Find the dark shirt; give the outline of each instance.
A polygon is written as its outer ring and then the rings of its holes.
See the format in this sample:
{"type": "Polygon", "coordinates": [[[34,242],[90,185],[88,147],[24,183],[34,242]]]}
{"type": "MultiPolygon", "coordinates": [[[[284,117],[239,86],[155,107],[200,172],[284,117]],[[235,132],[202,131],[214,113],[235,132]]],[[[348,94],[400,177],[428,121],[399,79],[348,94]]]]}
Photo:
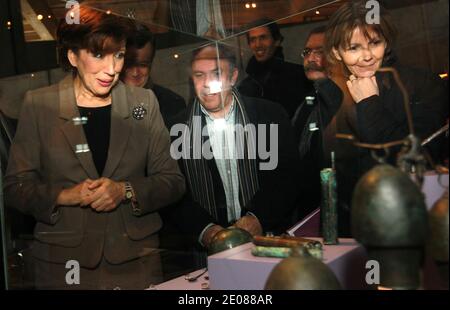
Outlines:
{"type": "Polygon", "coordinates": [[[108,106],[91,108],[85,107],[78,107],[81,117],[86,117],[88,118],[87,122],[83,124],[84,131],[95,166],[99,175],[102,175],[107,159],[110,139],[111,115],[111,105],[106,105],[108,106]]]}

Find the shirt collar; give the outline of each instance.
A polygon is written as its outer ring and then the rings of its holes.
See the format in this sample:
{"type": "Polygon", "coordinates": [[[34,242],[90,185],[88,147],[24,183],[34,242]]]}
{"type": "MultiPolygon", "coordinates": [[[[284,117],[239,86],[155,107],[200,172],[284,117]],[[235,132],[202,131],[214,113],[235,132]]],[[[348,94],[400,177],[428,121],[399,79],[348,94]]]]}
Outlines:
{"type": "MultiPolygon", "coordinates": [[[[232,100],[231,105],[229,110],[225,116],[224,118],[227,123],[234,114],[235,106],[235,100],[234,96],[232,96],[232,100]]],[[[203,114],[208,118],[213,121],[216,118],[213,118],[205,108],[200,104],[200,107],[203,114]]]]}

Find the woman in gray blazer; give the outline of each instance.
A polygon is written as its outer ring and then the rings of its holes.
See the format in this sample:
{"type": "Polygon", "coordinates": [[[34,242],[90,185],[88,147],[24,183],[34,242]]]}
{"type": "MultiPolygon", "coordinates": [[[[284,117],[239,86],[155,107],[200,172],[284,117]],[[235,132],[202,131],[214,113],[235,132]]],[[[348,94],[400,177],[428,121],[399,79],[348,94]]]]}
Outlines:
{"type": "Polygon", "coordinates": [[[127,21],[116,16],[82,6],[67,14],[72,17],[79,13],[79,23],[69,18],[61,21],[57,32],[61,64],[73,72],[58,84],[28,92],[23,105],[16,135],[12,145],[5,180],[5,198],[8,205],[34,217],[36,221],[32,251],[37,288],[142,289],[161,280],[161,270],[158,252],[158,231],[162,225],[158,210],[181,197],[185,189],[184,179],[169,151],[170,141],[160,113],[157,101],[152,91],[126,86],[119,81],[119,74],[122,70],[127,36],[132,27],[127,21]]]}

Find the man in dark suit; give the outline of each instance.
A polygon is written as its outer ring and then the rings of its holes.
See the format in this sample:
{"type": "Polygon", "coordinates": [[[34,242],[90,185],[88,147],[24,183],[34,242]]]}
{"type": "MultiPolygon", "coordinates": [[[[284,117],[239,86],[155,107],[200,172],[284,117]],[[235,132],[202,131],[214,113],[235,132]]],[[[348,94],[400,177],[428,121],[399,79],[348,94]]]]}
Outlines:
{"type": "Polygon", "coordinates": [[[154,92],[160,106],[160,111],[163,117],[166,126],[169,119],[177,114],[186,108],[185,99],[169,89],[154,83],[151,78],[151,69],[155,54],[155,39],[153,35],[147,27],[141,24],[136,24],[136,30],[132,36],[127,39],[127,49],[125,59],[125,66],[120,77],[123,82],[128,85],[150,89],[154,92]]]}
{"type": "Polygon", "coordinates": [[[299,105],[304,100],[305,96],[312,88],[312,84],[306,77],[302,66],[291,62],[285,61],[282,46],[283,37],[278,26],[273,20],[267,19],[261,19],[248,25],[249,30],[246,33],[248,44],[253,53],[253,55],[247,64],[246,71],[248,75],[244,80],[240,82],[239,89],[240,93],[247,96],[262,98],[281,104],[291,118],[299,105]]]}
{"type": "Polygon", "coordinates": [[[213,236],[219,231],[231,225],[244,229],[254,235],[259,235],[265,232],[279,233],[284,231],[292,224],[290,220],[296,193],[298,155],[293,142],[293,133],[287,114],[279,105],[265,100],[241,96],[233,87],[238,77],[234,53],[225,47],[206,46],[194,51],[191,66],[191,75],[196,95],[196,99],[187,110],[176,117],[171,128],[172,143],[171,150],[172,157],[180,158],[180,165],[186,176],[189,191],[182,203],[171,210],[167,209],[165,213],[169,213],[166,219],[175,222],[179,229],[190,234],[204,246],[208,247],[213,236]]]}

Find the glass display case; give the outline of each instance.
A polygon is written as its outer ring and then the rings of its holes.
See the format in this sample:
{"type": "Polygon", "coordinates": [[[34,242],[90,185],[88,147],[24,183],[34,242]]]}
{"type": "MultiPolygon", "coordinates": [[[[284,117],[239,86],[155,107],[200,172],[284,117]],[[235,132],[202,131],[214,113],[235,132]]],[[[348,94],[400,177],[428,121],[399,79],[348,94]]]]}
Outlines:
{"type": "MultiPolygon", "coordinates": [[[[127,272],[117,266],[127,262],[136,274],[147,272],[145,266],[161,265],[157,274],[143,289],[205,267],[207,253],[201,243],[205,230],[200,229],[202,235],[185,233],[188,224],[197,220],[195,216],[179,219],[179,214],[190,214],[178,209],[186,206],[179,184],[172,179],[180,167],[185,176],[186,191],[191,193],[193,181],[185,174],[191,167],[181,162],[156,181],[152,179],[169,166],[146,157],[169,153],[169,142],[163,143],[165,149],[155,151],[154,141],[139,130],[161,134],[161,139],[175,138],[176,131],[170,126],[179,122],[183,111],[194,105],[198,96],[218,96],[223,106],[224,93],[232,89],[246,96],[275,101],[284,111],[283,116],[295,125],[303,99],[317,91],[317,80],[306,73],[304,67],[323,73],[323,78],[340,77],[345,82],[336,84],[346,96],[350,96],[345,81],[350,79],[345,67],[339,63],[323,68],[311,58],[327,57],[324,43],[311,47],[306,44],[313,34],[323,34],[331,17],[342,6],[351,1],[307,0],[133,0],[96,1],[23,0],[1,2],[11,13],[9,19],[2,17],[2,39],[6,28],[8,44],[1,47],[2,65],[14,64],[0,81],[1,151],[1,184],[0,207],[4,284],[7,289],[37,289],[46,287],[36,282],[54,272],[69,289],[77,288],[77,269],[98,270],[93,281],[82,288],[102,289],[124,288],[119,284],[97,285],[95,281],[114,269],[116,279],[127,272]],[[153,90],[159,103],[158,108],[151,108],[155,101],[139,91],[125,96],[137,96],[126,119],[140,125],[131,125],[133,133],[128,137],[111,119],[111,131],[104,134],[109,140],[104,158],[106,173],[92,173],[96,168],[91,152],[96,148],[86,135],[90,112],[77,109],[67,117],[44,102],[50,98],[80,104],[84,98],[60,93],[52,97],[44,97],[42,107],[49,107],[48,114],[30,107],[23,113],[26,92],[44,87],[50,92],[60,89],[65,81],[72,83],[71,72],[65,72],[56,66],[62,62],[57,52],[57,29],[61,20],[84,24],[85,20],[76,15],[80,6],[116,17],[153,34],[146,56],[131,55],[132,45],[125,45],[124,66],[120,79],[129,79],[129,84],[153,90]],[[121,183],[119,190],[124,199],[116,199],[112,210],[96,210],[79,202],[64,206],[57,203],[60,192],[92,179],[103,177],[121,183]],[[134,215],[133,198],[158,207],[145,207],[145,214],[134,215]],[[203,70],[194,66],[195,61],[204,57],[215,62],[215,67],[203,70]],[[204,80],[215,81],[217,85],[208,84],[208,95],[197,86],[204,80]],[[233,66],[224,70],[219,63],[232,57],[233,66]],[[145,126],[137,130],[153,112],[159,115],[145,126]],[[147,144],[149,153],[142,153],[138,146],[147,144]],[[161,186],[156,190],[149,190],[149,197],[145,186],[161,186]],[[55,116],[46,124],[45,115],[55,116]],[[17,130],[20,134],[19,139],[13,140],[17,130]],[[203,53],[209,49],[215,56],[203,53]]],[[[377,4],[386,7],[397,30],[396,40],[389,43],[396,60],[404,66],[418,68],[434,74],[448,97],[448,0],[382,0],[366,2],[373,6],[375,20],[377,4]]],[[[313,199],[300,202],[298,198],[285,226],[286,230],[317,207],[319,202],[313,199]]],[[[241,180],[236,174],[221,191],[237,205],[243,204],[241,180]]],[[[434,161],[448,167],[448,149],[440,147],[434,161]]],[[[444,120],[441,127],[448,123],[448,104],[438,111],[444,120]]],[[[209,190],[205,189],[194,195],[195,204],[203,201],[209,190]]],[[[118,72],[109,76],[115,81],[96,81],[105,87],[119,79],[118,72]]],[[[224,161],[224,169],[241,171],[228,161],[224,161]]],[[[308,124],[310,132],[323,129],[313,122],[308,124]]],[[[309,179],[299,177],[295,182],[309,183],[309,179]]],[[[112,94],[113,113],[114,99],[124,95],[112,94]]],[[[437,93],[433,100],[438,104],[441,99],[437,93]]],[[[235,214],[230,222],[237,221],[240,216],[235,214]]],[[[361,53],[373,50],[362,46],[361,53]]],[[[148,45],[144,42],[135,52],[148,45]]]]}

